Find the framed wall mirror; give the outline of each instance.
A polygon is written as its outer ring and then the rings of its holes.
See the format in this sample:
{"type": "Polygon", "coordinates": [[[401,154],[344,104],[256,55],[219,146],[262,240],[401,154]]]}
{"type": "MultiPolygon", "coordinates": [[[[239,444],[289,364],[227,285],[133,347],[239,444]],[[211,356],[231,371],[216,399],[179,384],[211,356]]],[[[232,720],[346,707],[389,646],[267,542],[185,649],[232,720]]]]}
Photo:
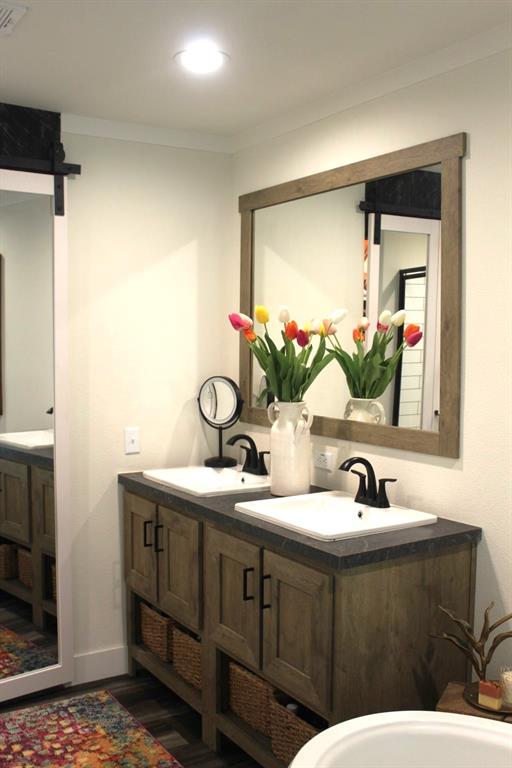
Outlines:
{"type": "MultiPolygon", "coordinates": [[[[339,306],[349,311],[337,335],[345,350],[353,352],[352,330],[363,314],[369,318],[371,334],[382,311],[406,309],[408,323],[418,324],[424,335],[417,347],[405,350],[395,376],[379,401],[380,423],[367,423],[351,420],[347,406],[350,396],[343,372],[334,359],[307,392],[308,407],[315,415],[311,431],[322,436],[451,457],[459,456],[461,321],[461,171],[467,137],[461,133],[243,195],[238,199],[241,216],[241,312],[252,316],[255,303],[275,309],[283,303],[299,322],[325,317],[339,306]]],[[[266,410],[257,403],[264,384],[261,370],[241,336],[240,379],[244,407],[241,419],[254,424],[267,425],[266,410]]],[[[403,329],[398,329],[396,343],[401,344],[403,329]]],[[[279,333],[278,323],[268,329],[279,333]]]]}
{"type": "Polygon", "coordinates": [[[70,576],[69,457],[67,430],[67,217],[54,214],[54,177],[50,175],[0,169],[0,204],[2,412],[0,416],[0,701],[71,681],[73,653],[70,576]]]}

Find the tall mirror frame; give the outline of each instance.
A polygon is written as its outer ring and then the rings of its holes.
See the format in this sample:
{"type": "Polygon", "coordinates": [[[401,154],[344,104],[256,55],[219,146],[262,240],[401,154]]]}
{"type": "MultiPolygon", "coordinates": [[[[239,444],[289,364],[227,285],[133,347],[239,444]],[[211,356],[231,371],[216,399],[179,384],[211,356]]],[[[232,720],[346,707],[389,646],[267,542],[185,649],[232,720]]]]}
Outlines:
{"type": "MultiPolygon", "coordinates": [[[[54,426],[55,432],[54,455],[57,582],[57,611],[58,663],[36,670],[13,676],[0,681],[0,702],[73,681],[73,638],[71,550],[72,531],[70,492],[68,361],[68,248],[66,215],[53,215],[53,326],[54,356],[54,426]]],[[[0,190],[46,195],[54,198],[55,189],[54,176],[50,174],[0,169],[0,190]]],[[[63,177],[65,210],[67,210],[67,179],[63,177]]]]}
{"type": "MultiPolygon", "coordinates": [[[[462,162],[466,149],[466,133],[461,133],[297,179],[241,196],[238,208],[241,214],[241,262],[240,311],[252,317],[254,306],[254,282],[255,260],[254,244],[255,212],[260,209],[342,188],[440,164],[441,168],[441,320],[440,377],[440,411],[438,432],[384,425],[376,425],[315,415],[311,431],[326,438],[340,439],[435,455],[455,458],[459,456],[461,374],[461,340],[462,188],[462,162]]],[[[252,373],[253,357],[245,340],[241,335],[240,344],[240,385],[244,404],[241,420],[261,426],[268,426],[266,410],[252,405],[252,373]]]]}

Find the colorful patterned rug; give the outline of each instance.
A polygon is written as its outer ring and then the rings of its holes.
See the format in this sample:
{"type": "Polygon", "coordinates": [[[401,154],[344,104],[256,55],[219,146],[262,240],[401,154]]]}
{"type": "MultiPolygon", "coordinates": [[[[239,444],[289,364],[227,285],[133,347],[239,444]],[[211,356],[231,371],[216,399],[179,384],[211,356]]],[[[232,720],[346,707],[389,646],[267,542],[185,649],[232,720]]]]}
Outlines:
{"type": "Polygon", "coordinates": [[[55,656],[24,639],[12,631],[0,626],[0,679],[49,666],[54,664],[58,661],[55,656]]]}
{"type": "Polygon", "coordinates": [[[15,711],[0,718],[0,765],[4,768],[181,768],[180,764],[122,706],[108,691],[101,691],[46,705],[41,705],[15,711]]]}

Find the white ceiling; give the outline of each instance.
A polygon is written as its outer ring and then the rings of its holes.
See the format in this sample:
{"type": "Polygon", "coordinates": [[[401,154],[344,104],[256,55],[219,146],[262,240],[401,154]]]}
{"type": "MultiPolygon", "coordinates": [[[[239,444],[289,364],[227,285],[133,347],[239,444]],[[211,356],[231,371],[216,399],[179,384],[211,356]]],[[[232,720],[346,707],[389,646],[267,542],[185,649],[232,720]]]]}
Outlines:
{"type": "Polygon", "coordinates": [[[487,30],[510,24],[512,4],[510,0],[107,0],[27,0],[30,9],[10,36],[0,37],[0,101],[48,109],[78,115],[229,136],[251,129],[389,70],[400,67],[487,30]],[[208,36],[232,57],[228,66],[215,75],[203,79],[184,72],[171,58],[191,39],[208,36]]]}

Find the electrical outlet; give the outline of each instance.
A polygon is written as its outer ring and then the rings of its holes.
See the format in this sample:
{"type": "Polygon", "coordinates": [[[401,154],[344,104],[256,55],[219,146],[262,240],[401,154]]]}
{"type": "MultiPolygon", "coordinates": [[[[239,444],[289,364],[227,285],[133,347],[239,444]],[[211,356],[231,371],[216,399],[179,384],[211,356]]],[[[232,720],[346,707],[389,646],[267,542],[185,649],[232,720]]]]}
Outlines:
{"type": "Polygon", "coordinates": [[[135,454],[140,453],[140,440],[139,427],[125,427],[124,431],[125,441],[125,454],[135,454]]]}
{"type": "Polygon", "coordinates": [[[332,472],[334,468],[334,453],[331,451],[315,451],[314,456],[314,464],[315,468],[322,469],[332,472]]]}

